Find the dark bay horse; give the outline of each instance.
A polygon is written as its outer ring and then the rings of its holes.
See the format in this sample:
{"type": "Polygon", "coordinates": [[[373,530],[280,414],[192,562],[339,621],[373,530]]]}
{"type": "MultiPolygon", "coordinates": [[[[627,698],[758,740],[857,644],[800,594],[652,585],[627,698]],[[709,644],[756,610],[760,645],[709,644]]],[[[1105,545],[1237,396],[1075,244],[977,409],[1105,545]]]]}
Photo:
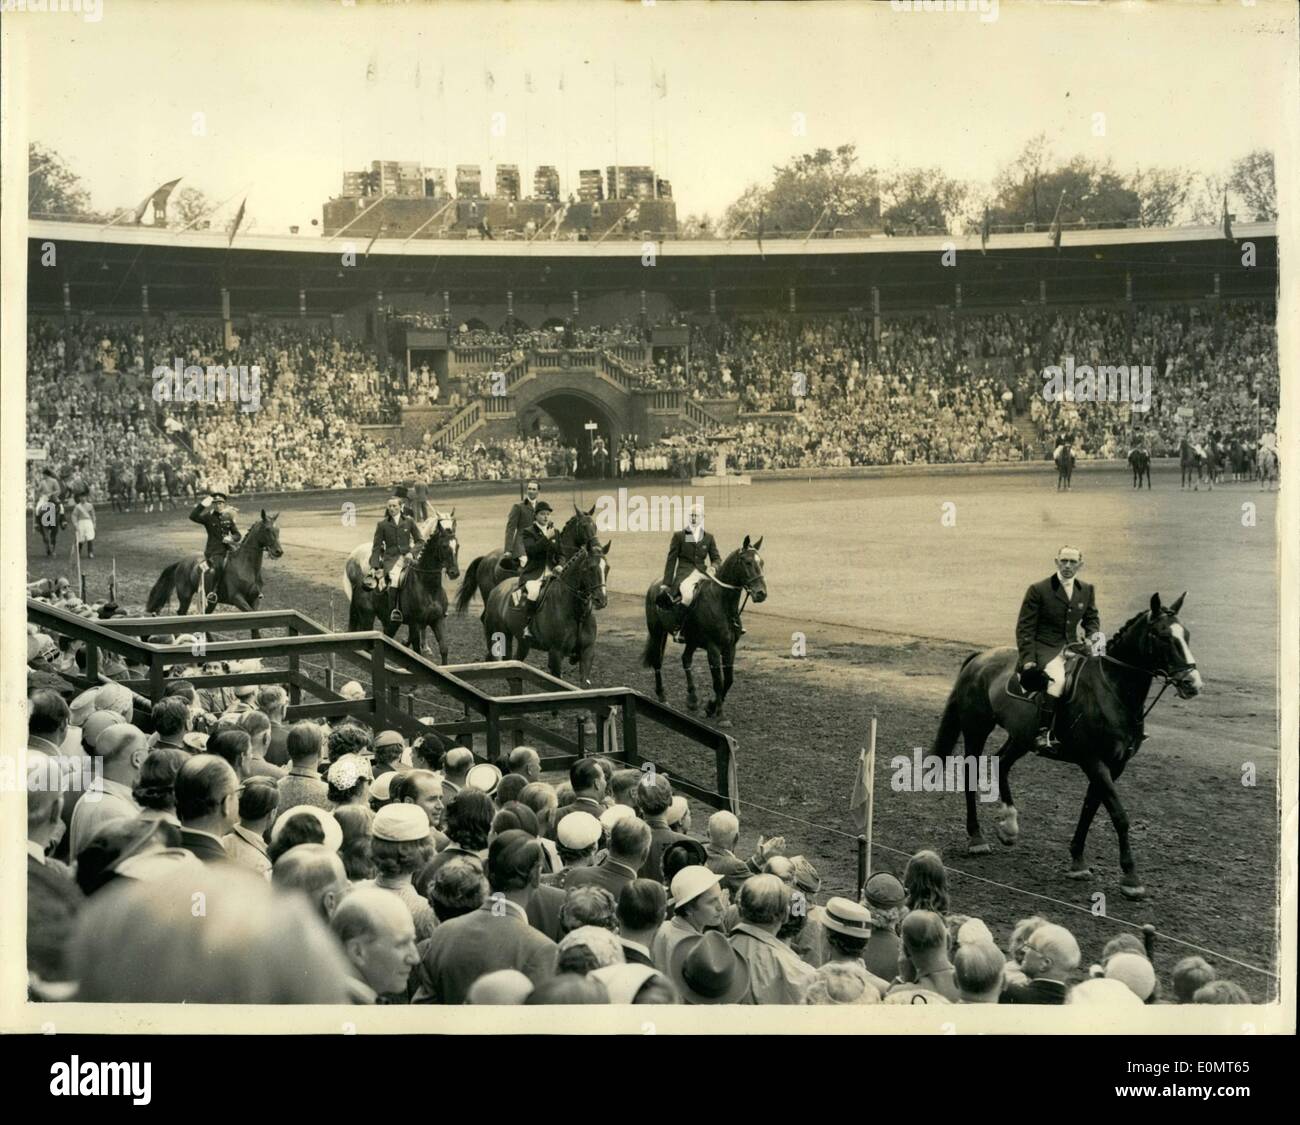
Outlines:
{"type": "MultiPolygon", "coordinates": [[[[738,639],[731,622],[739,615],[742,592],[759,604],[766,600],[767,594],[762,561],[759,553],[763,537],[752,543],[747,535],[741,547],[729,555],[718,569],[717,575],[699,583],[680,635],[686,641],[681,660],[687,684],[687,709],[695,712],[699,705],[692,669],[692,660],[697,649],[704,648],[708,657],[714,695],[706,707],[706,715],[717,720],[717,726],[728,728],[731,724],[724,714],[724,702],[733,682],[734,653],[738,639]]],[[[657,600],[661,583],[657,580],[646,591],[645,610],[648,635],[642,656],[643,665],[654,670],[656,698],[661,702],[666,701],[662,675],[663,658],[673,614],[658,607],[657,600]]]]}
{"type": "MultiPolygon", "coordinates": [[[[479,594],[485,606],[491,593],[501,582],[513,579],[517,571],[517,562],[512,558],[506,560],[504,549],[496,549],[471,561],[456,595],[455,608],[457,613],[465,613],[475,593],[479,594]]],[[[574,515],[570,517],[560,532],[561,557],[565,560],[573,557],[580,548],[599,549],[596,525],[592,517],[595,511],[595,504],[584,513],[574,505],[574,515]]]]}
{"type": "Polygon", "coordinates": [[[445,628],[448,600],[442,581],[443,571],[452,579],[459,577],[458,555],[459,547],[454,509],[448,514],[434,513],[423,545],[407,570],[399,592],[399,605],[404,622],[396,623],[389,621],[384,593],[366,587],[362,582],[369,568],[370,544],[361,544],[345,563],[344,588],[349,597],[349,632],[369,630],[377,617],[382,620],[384,634],[394,637],[403,623],[407,626],[407,646],[418,655],[422,651],[423,628],[432,628],[442,663],[449,663],[449,648],[445,628]]]}
{"type": "Polygon", "coordinates": [[[589,688],[597,634],[595,611],[607,606],[608,555],[610,543],[593,548],[583,545],[563,566],[563,572],[549,580],[536,606],[531,625],[532,640],[524,637],[527,610],[524,605],[514,606],[511,595],[516,585],[513,579],[504,580],[489,594],[482,618],[488,660],[511,659],[512,642],[518,643],[515,659],[525,660],[532,646],[547,651],[549,673],[560,677],[563,659],[578,665],[580,687],[589,688]]]}
{"type": "MultiPolygon", "coordinates": [[[[1154,593],[1148,610],[1131,617],[1109,642],[1106,656],[1086,657],[1071,698],[1060,705],[1056,725],[1060,760],[1077,765],[1089,780],[1085,800],[1070,847],[1071,863],[1067,876],[1079,880],[1092,875],[1083,858],[1089,826],[1099,806],[1105,804],[1118,836],[1122,877],[1120,889],[1130,899],[1145,895],[1129,846],[1129,819],[1114,785],[1141,744],[1139,736],[1146,698],[1155,677],[1173,685],[1180,699],[1193,698],[1202,690],[1202,681],[1189,645],[1190,631],[1177,619],[1185,594],[1167,608],[1154,593]]],[[[931,751],[942,759],[952,755],[960,735],[968,761],[977,760],[995,726],[1004,729],[1008,738],[996,752],[999,811],[995,828],[1000,842],[1013,845],[1019,834],[1018,815],[1008,780],[1013,763],[1033,749],[1037,723],[1037,704],[1009,694],[1006,687],[1017,666],[1017,649],[1004,646],[966,657],[949,697],[931,751]]],[[[981,835],[974,787],[966,786],[968,853],[981,855],[991,850],[981,835]]]]}
{"type": "Polygon", "coordinates": [[[1151,490],[1150,453],[1144,448],[1133,448],[1128,455],[1128,461],[1133,474],[1133,488],[1140,490],[1144,476],[1148,490],[1151,490]]]}
{"type": "Polygon", "coordinates": [[[1072,486],[1072,475],[1076,462],[1071,443],[1067,442],[1062,445],[1055,454],[1053,459],[1058,471],[1057,490],[1070,490],[1072,486]]]}
{"type": "MultiPolygon", "coordinates": [[[[259,521],[254,522],[240,543],[228,554],[217,589],[218,603],[230,605],[247,612],[255,609],[262,595],[263,580],[262,565],[264,553],[278,560],[283,554],[279,539],[278,514],[269,515],[262,509],[259,521]]],[[[179,615],[187,615],[191,601],[198,589],[202,554],[195,553],[166,567],[150,591],[146,604],[147,613],[157,614],[166,606],[174,590],[179,603],[179,615]]],[[[203,612],[212,613],[216,606],[205,602],[203,612]]]]}
{"type": "MultiPolygon", "coordinates": [[[[144,503],[146,512],[152,511],[155,497],[155,480],[146,462],[140,462],[136,464],[134,489],[136,498],[144,503]]],[[[159,496],[159,506],[161,511],[161,500],[159,496]]]]}
{"type": "Polygon", "coordinates": [[[1180,488],[1185,489],[1190,482],[1194,491],[1199,491],[1199,483],[1203,475],[1202,455],[1188,437],[1184,436],[1180,442],[1179,450],[1181,474],[1180,488]]]}
{"type": "Polygon", "coordinates": [[[107,488],[113,511],[129,512],[133,495],[133,488],[130,475],[124,471],[120,462],[114,462],[109,470],[107,488]]]}

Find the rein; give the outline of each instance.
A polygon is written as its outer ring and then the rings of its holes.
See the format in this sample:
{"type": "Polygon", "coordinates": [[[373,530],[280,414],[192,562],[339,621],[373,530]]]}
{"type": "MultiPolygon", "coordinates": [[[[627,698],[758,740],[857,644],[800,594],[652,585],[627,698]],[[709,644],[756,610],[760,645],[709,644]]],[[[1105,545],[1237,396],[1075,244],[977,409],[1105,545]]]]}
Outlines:
{"type": "Polygon", "coordinates": [[[1197,665],[1193,663],[1183,665],[1171,670],[1158,669],[1154,670],[1140,667],[1120,660],[1107,654],[1102,654],[1097,658],[1123,668],[1145,674],[1162,681],[1162,686],[1155,698],[1146,708],[1143,712],[1141,718],[1143,722],[1171,684],[1175,682],[1177,677],[1186,672],[1195,670],[1197,665]]]}

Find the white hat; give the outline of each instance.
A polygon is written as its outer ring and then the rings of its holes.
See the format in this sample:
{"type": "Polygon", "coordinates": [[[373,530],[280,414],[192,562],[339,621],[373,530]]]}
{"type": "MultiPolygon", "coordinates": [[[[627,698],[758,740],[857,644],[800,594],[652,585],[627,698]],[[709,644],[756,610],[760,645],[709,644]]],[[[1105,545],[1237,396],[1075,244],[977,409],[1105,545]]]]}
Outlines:
{"type": "Polygon", "coordinates": [[[673,878],[670,889],[672,900],[675,907],[679,909],[721,882],[722,876],[711,871],[706,867],[699,865],[691,865],[680,870],[673,878]]]}
{"type": "Polygon", "coordinates": [[[354,680],[346,683],[340,688],[339,693],[343,699],[354,701],[366,698],[364,689],[359,682],[354,680]]]}
{"type": "Polygon", "coordinates": [[[371,829],[371,834],[374,839],[395,842],[421,841],[430,835],[430,824],[426,811],[420,806],[413,803],[386,804],[375,816],[371,829]]]}
{"type": "Polygon", "coordinates": [[[681,822],[689,811],[689,804],[687,798],[681,795],[675,795],[668,809],[665,813],[665,821],[668,826],[672,826],[681,822]]]}
{"type": "Polygon", "coordinates": [[[370,796],[381,801],[388,801],[392,799],[391,786],[401,776],[396,770],[390,770],[374,779],[370,789],[370,796]]]}
{"type": "Polygon", "coordinates": [[[1094,1004],[1108,1007],[1123,1006],[1142,1006],[1142,1002],[1134,992],[1123,981],[1113,978],[1093,978],[1075,985],[1069,992],[1066,999],[1066,1004],[1094,1004]]]}
{"type": "Polygon", "coordinates": [[[332,814],[314,805],[298,805],[278,814],[271,830],[270,842],[274,843],[282,832],[284,825],[297,814],[307,814],[317,818],[324,832],[324,846],[335,852],[339,851],[343,842],[342,827],[332,814]]]}
{"type": "Polygon", "coordinates": [[[629,806],[621,804],[615,804],[606,809],[599,817],[599,822],[607,832],[612,831],[613,827],[624,819],[636,818],[636,811],[629,806]]]}
{"type": "Polygon", "coordinates": [[[558,823],[556,829],[556,837],[559,844],[570,851],[581,851],[593,846],[599,841],[602,832],[601,823],[595,816],[579,810],[567,813],[558,823]]]}
{"type": "Polygon", "coordinates": [[[465,783],[466,787],[477,790],[490,795],[494,793],[502,777],[501,770],[496,765],[489,763],[478,763],[471,767],[467,773],[465,783]]]}

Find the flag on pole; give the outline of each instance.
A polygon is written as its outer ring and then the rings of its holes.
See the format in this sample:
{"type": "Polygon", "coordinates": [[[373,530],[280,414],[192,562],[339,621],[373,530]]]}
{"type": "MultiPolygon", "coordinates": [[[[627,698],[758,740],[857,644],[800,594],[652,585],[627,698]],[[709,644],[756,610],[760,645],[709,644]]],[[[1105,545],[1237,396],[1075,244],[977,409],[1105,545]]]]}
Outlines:
{"type": "Polygon", "coordinates": [[[382,223],[374,235],[369,242],[363,255],[363,261],[368,258],[370,251],[374,244],[386,228],[382,223]]]}
{"type": "Polygon", "coordinates": [[[167,202],[172,191],[179,182],[179,178],[160,185],[157,189],[144,199],[135,211],[134,221],[137,226],[142,222],[143,215],[152,202],[155,209],[165,208],[167,202]]]}
{"type": "Polygon", "coordinates": [[[1051,230],[1051,237],[1053,246],[1059,253],[1061,242],[1061,235],[1060,212],[1065,193],[1063,189],[1061,194],[1052,223],[1051,230]]]}
{"type": "Polygon", "coordinates": [[[981,228],[981,253],[986,255],[986,248],[990,233],[990,215],[989,208],[985,207],[981,228]]]}
{"type": "Polygon", "coordinates": [[[1227,203],[1226,190],[1223,196],[1222,217],[1222,223],[1223,237],[1228,240],[1234,240],[1227,203]]]}
{"type": "Polygon", "coordinates": [[[856,832],[861,835],[866,831],[869,817],[869,809],[873,799],[874,775],[874,745],[863,748],[860,755],[850,803],[850,816],[856,832]]]}
{"type": "Polygon", "coordinates": [[[239,229],[245,215],[246,196],[241,203],[232,225],[228,242],[228,248],[233,244],[233,240],[239,229]]]}

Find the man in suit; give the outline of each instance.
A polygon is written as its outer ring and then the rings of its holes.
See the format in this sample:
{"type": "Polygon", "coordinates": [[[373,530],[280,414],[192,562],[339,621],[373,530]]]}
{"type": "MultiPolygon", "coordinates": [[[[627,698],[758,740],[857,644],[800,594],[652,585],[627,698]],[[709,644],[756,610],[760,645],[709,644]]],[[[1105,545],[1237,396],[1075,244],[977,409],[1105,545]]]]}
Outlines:
{"type": "Polygon", "coordinates": [[[213,754],[198,754],[183,764],[177,776],[175,785],[177,814],[182,824],[181,847],[191,852],[204,863],[225,862],[230,858],[222,839],[240,823],[239,812],[240,795],[243,787],[237,774],[225,759],[213,754]]]}
{"type": "Polygon", "coordinates": [[[1039,727],[1035,740],[1036,751],[1050,756],[1058,744],[1052,736],[1051,728],[1064,684],[1064,648],[1076,640],[1081,626],[1095,655],[1104,652],[1105,639],[1101,632],[1094,587],[1076,577],[1083,564],[1081,552],[1076,548],[1065,546],[1058,551],[1056,561],[1057,573],[1030,586],[1023,598],[1016,629],[1020,682],[1027,691],[1036,692],[1039,711],[1039,727]]]}
{"type": "Polygon", "coordinates": [[[648,860],[652,842],[652,828],[646,823],[633,815],[618,821],[609,832],[609,850],[597,865],[565,869],[565,889],[570,889],[577,886],[594,885],[604,887],[618,900],[623,889],[637,879],[639,870],[648,860]]]}
{"type": "Polygon", "coordinates": [[[520,546],[520,565],[516,589],[512,595],[515,605],[519,605],[522,599],[526,601],[527,619],[524,636],[532,640],[531,621],[544,587],[544,581],[548,576],[562,574],[561,551],[558,537],[550,521],[551,507],[547,502],[541,501],[536,505],[534,522],[523,529],[518,538],[520,546]]]}
{"type": "Polygon", "coordinates": [[[84,897],[65,865],[47,856],[64,834],[64,823],[61,815],[63,775],[58,759],[38,750],[27,750],[27,953],[29,974],[43,982],[62,982],[70,978],[64,953],[84,897]]]}
{"type": "Polygon", "coordinates": [[[206,601],[216,605],[222,571],[229,550],[240,542],[242,537],[236,526],[234,518],[235,511],[227,506],[227,497],[225,493],[217,491],[204,496],[190,514],[189,519],[205,528],[208,537],[203,552],[204,558],[201,566],[203,583],[207,588],[206,601]],[[211,584],[208,588],[207,572],[210,568],[212,575],[211,584]]]}
{"type": "Polygon", "coordinates": [[[1081,956],[1077,941],[1069,931],[1058,925],[1049,923],[1040,926],[1027,938],[1022,951],[1022,965],[1027,981],[1007,983],[998,1001],[1004,1004],[1064,1004],[1069,988],[1068,979],[1072,971],[1077,968],[1081,956]]]}
{"type": "MultiPolygon", "coordinates": [[[[672,634],[674,639],[680,641],[680,632],[685,622],[687,610],[694,599],[697,588],[707,577],[710,566],[717,567],[722,561],[714,537],[703,526],[700,507],[694,507],[689,511],[687,527],[674,533],[671,539],[659,599],[660,606],[673,612],[672,634]]],[[[739,637],[745,633],[738,616],[731,622],[739,637]]]]}
{"type": "Polygon", "coordinates": [[[424,540],[414,520],[403,511],[403,499],[395,495],[387,500],[385,516],[377,523],[369,562],[373,578],[377,584],[382,580],[387,583],[387,597],[390,622],[401,623],[403,619],[399,606],[399,589],[403,574],[415,547],[423,544],[424,540]]]}
{"type": "Polygon", "coordinates": [[[515,558],[524,551],[520,541],[522,532],[533,524],[536,518],[536,507],[538,502],[539,486],[536,481],[529,481],[526,488],[526,498],[512,505],[508,518],[505,536],[504,554],[515,558]]]}

